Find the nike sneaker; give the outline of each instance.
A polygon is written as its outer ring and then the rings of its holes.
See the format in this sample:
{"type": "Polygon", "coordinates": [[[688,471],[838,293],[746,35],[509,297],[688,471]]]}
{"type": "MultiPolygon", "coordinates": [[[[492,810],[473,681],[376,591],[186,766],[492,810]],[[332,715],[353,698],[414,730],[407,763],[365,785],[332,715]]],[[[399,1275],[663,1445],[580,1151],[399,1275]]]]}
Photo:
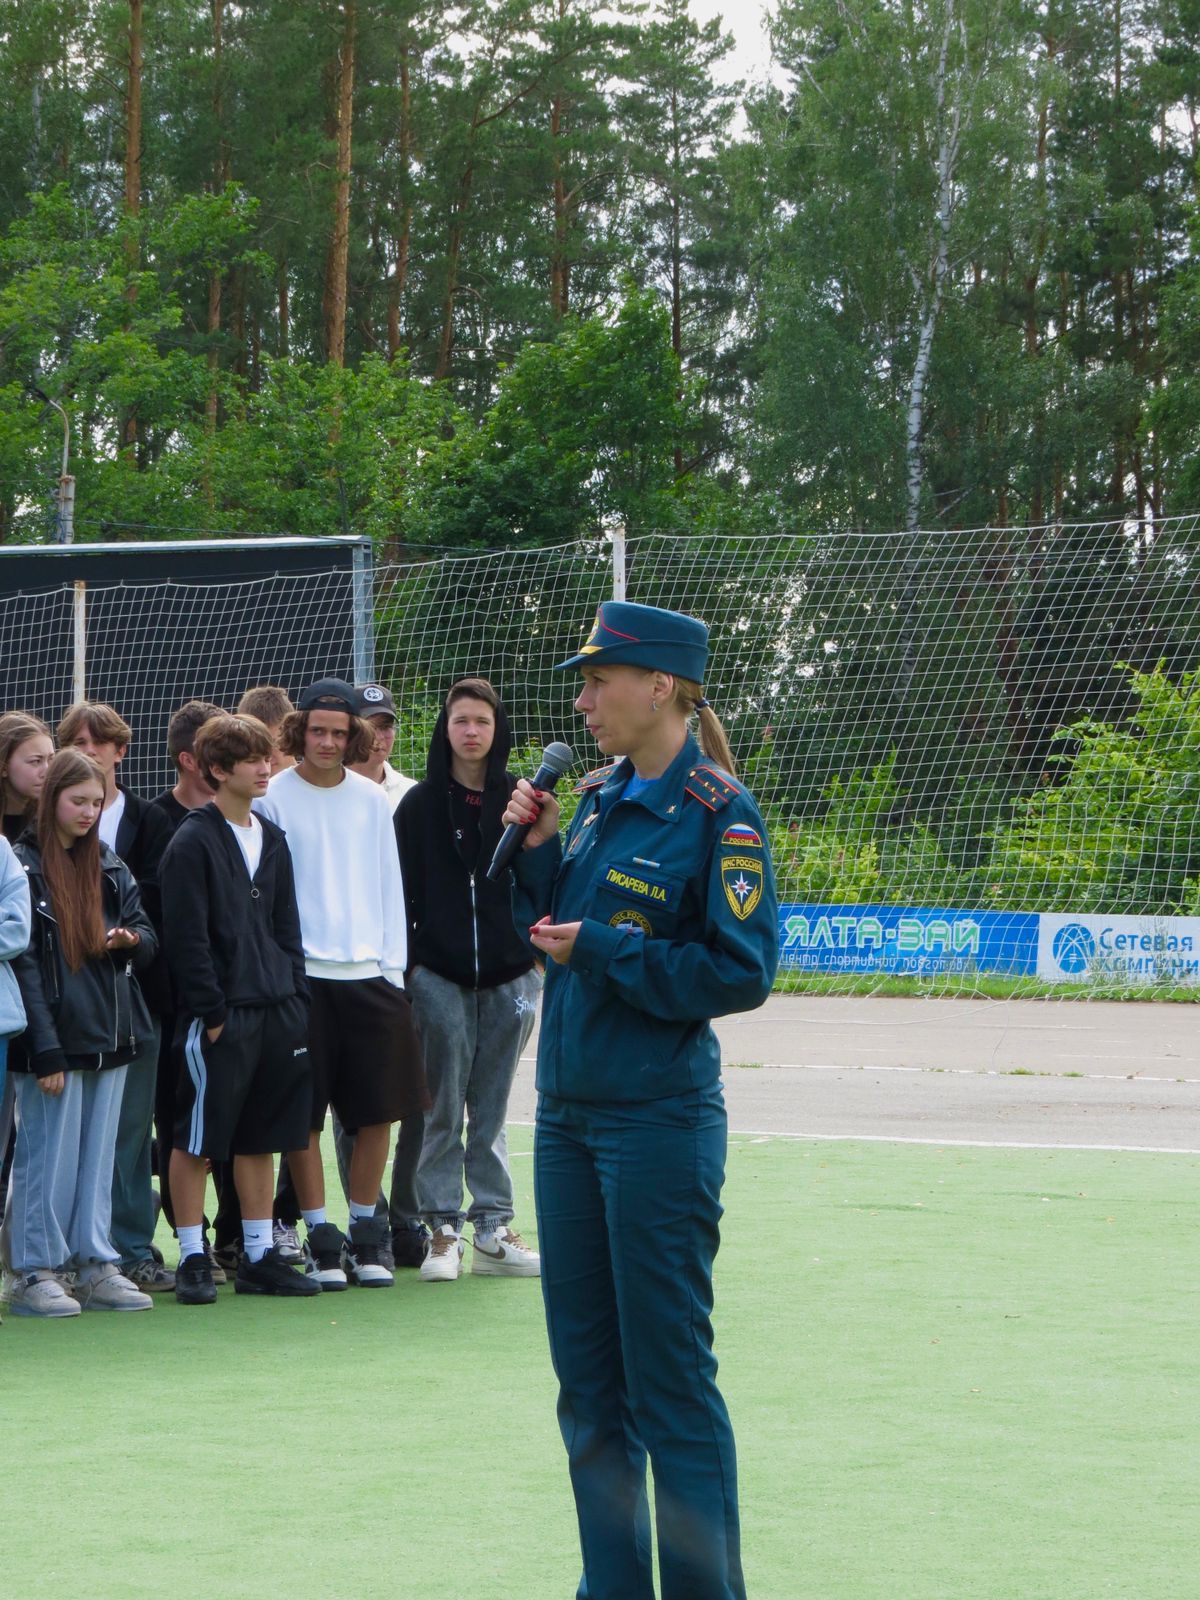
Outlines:
{"type": "Polygon", "coordinates": [[[530,1277],[540,1276],[540,1255],[526,1244],[520,1235],[505,1225],[491,1233],[474,1233],[471,1270],[473,1274],[530,1277]]]}
{"type": "Polygon", "coordinates": [[[449,1224],[443,1224],[433,1231],[428,1251],[420,1267],[420,1280],[425,1281],[452,1281],[458,1278],[462,1271],[463,1244],[461,1238],[449,1224]]]}
{"type": "Polygon", "coordinates": [[[252,1263],[244,1253],[238,1263],[234,1286],[236,1295],[246,1294],[299,1297],[310,1297],[322,1293],[322,1285],[315,1275],[309,1275],[283,1257],[277,1247],[271,1246],[258,1261],[252,1263]]]}

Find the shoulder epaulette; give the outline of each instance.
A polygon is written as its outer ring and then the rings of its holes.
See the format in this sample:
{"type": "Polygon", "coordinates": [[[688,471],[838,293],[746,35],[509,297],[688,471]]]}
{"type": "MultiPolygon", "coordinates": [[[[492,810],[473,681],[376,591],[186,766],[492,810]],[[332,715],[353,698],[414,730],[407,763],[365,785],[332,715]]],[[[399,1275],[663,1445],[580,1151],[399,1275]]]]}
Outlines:
{"type": "Polygon", "coordinates": [[[612,774],[619,762],[615,760],[602,767],[594,769],[583,777],[575,786],[575,794],[582,794],[603,785],[612,774]]]}
{"type": "Polygon", "coordinates": [[[714,812],[718,811],[743,792],[735,780],[719,769],[705,764],[699,764],[689,770],[684,786],[685,793],[701,802],[714,812]]]}

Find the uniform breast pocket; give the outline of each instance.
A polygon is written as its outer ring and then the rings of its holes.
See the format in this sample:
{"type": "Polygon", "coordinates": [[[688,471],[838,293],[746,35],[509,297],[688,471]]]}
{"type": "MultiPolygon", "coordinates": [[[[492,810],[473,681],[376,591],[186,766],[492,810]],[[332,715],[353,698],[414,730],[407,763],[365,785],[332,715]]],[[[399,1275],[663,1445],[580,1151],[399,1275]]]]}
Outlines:
{"type": "Polygon", "coordinates": [[[673,936],[679,923],[686,881],[684,877],[636,861],[616,860],[600,866],[597,871],[588,915],[609,926],[638,928],[646,937],[661,938],[673,936]]]}

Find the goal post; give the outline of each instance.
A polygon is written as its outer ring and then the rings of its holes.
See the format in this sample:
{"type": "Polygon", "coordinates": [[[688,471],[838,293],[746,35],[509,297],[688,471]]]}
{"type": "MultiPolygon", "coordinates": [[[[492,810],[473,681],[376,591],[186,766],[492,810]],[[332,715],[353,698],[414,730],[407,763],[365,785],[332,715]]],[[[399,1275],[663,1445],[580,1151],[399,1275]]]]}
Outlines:
{"type": "Polygon", "coordinates": [[[363,539],[270,539],[0,547],[0,709],[28,709],[54,726],[68,705],[80,698],[109,702],[130,722],[135,737],[122,768],[122,778],[134,791],[152,793],[174,780],[166,752],[166,725],[173,710],[190,697],[232,707],[251,684],[273,681],[292,691],[327,672],[365,681],[375,664],[371,541],[363,539]]]}

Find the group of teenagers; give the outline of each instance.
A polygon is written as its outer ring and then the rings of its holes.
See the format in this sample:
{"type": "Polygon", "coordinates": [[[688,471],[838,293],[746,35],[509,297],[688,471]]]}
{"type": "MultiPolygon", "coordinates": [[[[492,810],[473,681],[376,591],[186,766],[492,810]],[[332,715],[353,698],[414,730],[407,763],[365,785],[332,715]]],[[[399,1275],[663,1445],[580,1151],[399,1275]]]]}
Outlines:
{"type": "Polygon", "coordinates": [[[237,1293],[296,1297],[392,1284],[398,1264],[433,1282],[460,1276],[470,1220],[472,1270],[486,1275],[537,1276],[540,1259],[515,1230],[504,1116],[521,1049],[531,1030],[541,983],[533,952],[512,925],[510,889],[484,873],[514,781],[505,768],[512,742],[502,702],[486,679],[466,678],[451,686],[433,735],[425,780],[408,779],[391,764],[397,712],[387,687],[322,678],[291,698],[274,684],[247,689],[234,713],[195,699],[173,713],[166,738],[177,781],[153,800],[135,796],[119,780],[134,733],[114,707],[89,701],[70,706],[55,730],[24,711],[0,715],[0,1149],[3,1153],[0,1299],[13,1315],[58,1319],[90,1311],[148,1311],[161,1291],[188,1305],[212,1304],[230,1277],[237,1293]],[[320,1139],[330,1110],[348,1216],[344,1228],[328,1215],[320,1139]],[[154,1241],[161,1208],[179,1241],[179,1264],[168,1267],[154,1241]],[[210,1173],[217,1199],[211,1229],[204,1210],[210,1173]]]}
{"type": "Polygon", "coordinates": [[[33,1316],[145,1307],[158,1287],[191,1304],[212,1301],[222,1269],[244,1293],[301,1295],[388,1284],[402,1262],[434,1281],[459,1277],[469,1220],[474,1272],[539,1276],[584,1563],[576,1600],[655,1600],[655,1529],[660,1600],[745,1600],[733,1430],[717,1381],[711,1316],[728,1132],[713,1018],[762,1005],[777,972],[779,930],[768,834],[704,689],[709,634],[702,620],[659,607],[604,601],[580,650],[558,666],[580,673],[575,707],[605,761],[583,778],[565,831],[555,795],[505,771],[511,741],[502,705],[485,679],[461,679],[447,693],[422,782],[411,785],[388,765],[395,711],[386,687],[319,680],[288,703],[248,696],[233,715],[191,703],[173,717],[168,740],[179,781],[155,802],[137,801],[115,782],[131,732],[109,707],[73,706],[58,729],[58,754],[41,723],[0,717],[5,844],[0,851],[0,1032],[7,1035],[16,1113],[15,1152],[1,1239],[10,1308],[33,1316]],[[503,1128],[508,1095],[541,991],[534,1167],[538,1252],[516,1234],[503,1128]],[[156,1083],[159,1187],[180,1244],[174,1277],[153,1255],[148,1141],[156,1083]],[[344,1230],[327,1215],[319,1135],[329,1106],[349,1210],[344,1230]],[[493,884],[485,870],[504,827],[524,830],[512,867],[493,884]],[[210,1246],[203,1209],[209,1166],[219,1197],[210,1246]],[[380,1188],[398,1122],[389,1193],[380,1188]]]}

